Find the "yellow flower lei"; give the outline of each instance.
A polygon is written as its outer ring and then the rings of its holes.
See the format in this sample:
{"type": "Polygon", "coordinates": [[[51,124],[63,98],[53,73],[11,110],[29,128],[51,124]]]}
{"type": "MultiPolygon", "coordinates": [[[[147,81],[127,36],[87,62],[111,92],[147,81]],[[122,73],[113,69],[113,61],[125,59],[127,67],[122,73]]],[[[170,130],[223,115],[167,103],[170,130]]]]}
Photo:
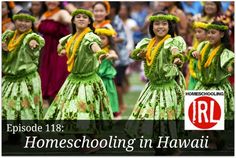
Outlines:
{"type": "Polygon", "coordinates": [[[198,69],[201,70],[201,60],[202,62],[207,49],[210,45],[208,42],[203,48],[201,52],[201,59],[198,59],[198,69]]]}
{"type": "MultiPolygon", "coordinates": [[[[194,70],[194,63],[195,59],[190,59],[189,65],[189,69],[190,75],[194,78],[198,77],[197,76],[195,71],[194,70]]],[[[197,47],[199,44],[200,43],[196,40],[194,45],[193,48],[196,49],[197,49],[197,47]]]]}
{"type": "Polygon", "coordinates": [[[222,45],[221,44],[215,48],[211,53],[206,62],[204,65],[204,68],[207,68],[211,63],[217,52],[218,52],[222,45]]]}
{"type": "Polygon", "coordinates": [[[146,60],[148,66],[151,66],[157,53],[158,53],[158,49],[161,47],[165,40],[171,37],[171,35],[167,34],[169,35],[167,35],[159,42],[158,43],[154,50],[153,51],[151,50],[153,47],[157,39],[156,38],[152,38],[147,47],[146,60]],[[155,53],[152,53],[153,52],[155,53]]]}
{"type": "Polygon", "coordinates": [[[105,54],[109,53],[109,49],[110,51],[109,46],[107,46],[101,49],[107,53],[105,54]]]}
{"type": "Polygon", "coordinates": [[[73,68],[75,55],[78,48],[83,38],[87,33],[91,31],[91,30],[88,26],[83,32],[79,34],[77,33],[73,35],[67,43],[66,46],[66,54],[68,59],[67,62],[68,67],[67,69],[70,73],[72,69],[73,68]],[[73,47],[72,53],[70,56],[70,49],[72,45],[72,43],[75,43],[73,47]]]}
{"type": "Polygon", "coordinates": [[[190,75],[194,78],[196,78],[196,72],[194,70],[194,59],[191,59],[189,65],[189,69],[190,75]]]}
{"type": "MultiPolygon", "coordinates": [[[[217,52],[218,52],[222,45],[217,46],[215,49],[212,50],[207,60],[204,65],[204,68],[207,68],[211,63],[217,52]]],[[[201,69],[201,63],[203,60],[207,49],[210,45],[210,43],[207,43],[204,47],[201,52],[201,60],[198,61],[198,67],[200,71],[201,69]]]]}
{"type": "Polygon", "coordinates": [[[25,36],[27,34],[33,31],[32,30],[31,28],[30,30],[27,30],[29,31],[22,33],[16,40],[16,35],[19,34],[19,31],[16,30],[14,34],[13,38],[11,38],[10,42],[9,40],[8,48],[9,52],[13,51],[20,43],[21,45],[21,42],[25,36]]]}

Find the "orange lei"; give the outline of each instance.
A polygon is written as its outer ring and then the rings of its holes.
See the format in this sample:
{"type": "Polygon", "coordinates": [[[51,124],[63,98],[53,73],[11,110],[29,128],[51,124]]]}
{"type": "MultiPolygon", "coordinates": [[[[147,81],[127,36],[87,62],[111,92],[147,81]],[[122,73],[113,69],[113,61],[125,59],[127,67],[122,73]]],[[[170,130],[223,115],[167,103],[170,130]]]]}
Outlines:
{"type": "Polygon", "coordinates": [[[72,69],[74,64],[74,60],[76,52],[77,51],[80,44],[83,38],[87,33],[91,31],[92,30],[88,27],[86,28],[85,28],[83,32],[79,34],[77,33],[74,34],[67,43],[66,46],[66,54],[68,59],[67,62],[68,68],[67,68],[70,73],[72,69]],[[72,43],[75,43],[73,47],[72,53],[70,56],[70,49],[72,45],[72,43]]]}
{"type": "Polygon", "coordinates": [[[11,22],[11,18],[5,18],[7,19],[3,19],[2,24],[3,25],[8,23],[11,22]]]}
{"type": "Polygon", "coordinates": [[[2,24],[2,32],[5,32],[7,28],[5,25],[6,24],[10,22],[11,22],[11,18],[5,18],[7,19],[3,19],[2,24]]]}
{"type": "Polygon", "coordinates": [[[157,53],[158,53],[158,49],[161,47],[165,40],[166,40],[171,37],[168,33],[160,42],[159,41],[156,47],[155,47],[153,51],[152,50],[153,47],[156,42],[157,39],[156,38],[152,38],[147,47],[146,60],[148,66],[151,66],[157,53]]]}
{"type": "Polygon", "coordinates": [[[58,7],[52,10],[47,11],[42,15],[45,16],[47,18],[51,17],[52,16],[58,12],[59,10],[60,12],[60,8],[58,7]]]}
{"type": "Polygon", "coordinates": [[[110,20],[104,20],[104,21],[100,23],[94,22],[93,24],[94,28],[101,28],[108,24],[110,24],[110,20]]]}
{"type": "Polygon", "coordinates": [[[11,40],[9,41],[8,48],[9,53],[10,52],[14,50],[20,43],[21,45],[21,42],[25,36],[27,34],[31,32],[32,32],[31,28],[29,31],[23,33],[17,38],[16,39],[16,35],[20,33],[16,30],[14,34],[13,38],[11,38],[11,40]]]}

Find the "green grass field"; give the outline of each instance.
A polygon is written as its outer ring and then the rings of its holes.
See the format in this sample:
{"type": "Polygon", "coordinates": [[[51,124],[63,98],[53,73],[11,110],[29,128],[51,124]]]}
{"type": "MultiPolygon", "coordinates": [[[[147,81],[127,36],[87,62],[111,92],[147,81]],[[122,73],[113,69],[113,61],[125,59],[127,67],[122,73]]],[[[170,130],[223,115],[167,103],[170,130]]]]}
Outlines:
{"type": "Polygon", "coordinates": [[[127,119],[131,113],[138,98],[141,92],[145,85],[145,83],[143,83],[140,79],[140,77],[138,73],[133,73],[129,78],[130,85],[130,89],[124,96],[124,101],[127,106],[127,107],[126,111],[122,114],[122,119],[127,119]]]}

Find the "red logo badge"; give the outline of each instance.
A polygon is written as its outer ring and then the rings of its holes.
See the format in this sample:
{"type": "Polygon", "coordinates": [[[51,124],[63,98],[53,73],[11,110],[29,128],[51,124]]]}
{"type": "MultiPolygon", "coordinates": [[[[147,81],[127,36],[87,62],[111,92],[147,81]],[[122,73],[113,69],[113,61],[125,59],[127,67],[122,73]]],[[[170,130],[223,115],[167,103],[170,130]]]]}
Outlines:
{"type": "Polygon", "coordinates": [[[223,107],[224,99],[224,93],[221,91],[186,91],[185,96],[185,130],[220,130],[224,129],[224,105],[223,107]],[[204,94],[208,94],[209,95],[204,95],[204,94]]]}

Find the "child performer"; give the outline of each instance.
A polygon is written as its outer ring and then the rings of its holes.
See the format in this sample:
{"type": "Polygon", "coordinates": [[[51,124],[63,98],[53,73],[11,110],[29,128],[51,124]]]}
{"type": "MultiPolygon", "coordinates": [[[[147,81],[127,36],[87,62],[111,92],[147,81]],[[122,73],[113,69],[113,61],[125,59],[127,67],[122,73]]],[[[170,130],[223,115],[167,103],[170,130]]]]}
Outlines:
{"type": "Polygon", "coordinates": [[[101,28],[106,27],[110,29],[112,29],[113,28],[111,24],[110,24],[111,22],[108,17],[108,16],[110,13],[110,5],[108,1],[100,1],[96,2],[93,6],[94,22],[93,26],[95,27],[93,28],[101,28]]]}
{"type": "Polygon", "coordinates": [[[178,36],[175,38],[174,23],[178,21],[178,17],[162,12],[153,14],[150,18],[150,24],[149,29],[152,39],[146,38],[139,42],[130,57],[137,60],[144,60],[145,64],[145,74],[149,81],[140,95],[132,113],[129,119],[139,121],[128,121],[126,128],[126,132],[132,137],[148,136],[150,138],[156,138],[161,135],[165,135],[165,131],[170,137],[176,137],[177,133],[177,129],[175,128],[175,121],[173,126],[169,125],[162,126],[158,120],[174,120],[181,119],[183,115],[183,89],[180,87],[184,85],[179,85],[175,79],[181,75],[181,71],[177,67],[182,66],[184,58],[182,53],[186,48],[186,44],[182,37],[178,36]],[[142,122],[144,120],[150,120],[154,121],[153,124],[150,124],[151,128],[142,122]]]}
{"type": "Polygon", "coordinates": [[[192,57],[191,53],[196,50],[198,45],[203,41],[205,41],[207,36],[207,32],[206,27],[207,29],[207,24],[199,21],[200,22],[195,22],[194,21],[193,26],[195,33],[195,38],[196,38],[193,46],[190,50],[188,54],[189,64],[189,71],[190,75],[189,79],[188,88],[189,90],[193,90],[196,85],[197,81],[196,75],[197,67],[197,60],[193,57],[192,57]]]}
{"type": "Polygon", "coordinates": [[[103,56],[105,56],[105,59],[104,59],[99,67],[98,74],[102,79],[105,86],[110,100],[110,104],[112,108],[113,113],[118,112],[119,110],[118,98],[116,88],[113,80],[117,72],[116,71],[113,65],[113,61],[117,59],[118,59],[118,57],[115,51],[115,45],[112,37],[115,36],[116,32],[112,29],[104,28],[99,28],[95,30],[95,33],[98,34],[102,42],[102,46],[101,48],[107,53],[103,56]]]}
{"type": "Polygon", "coordinates": [[[16,14],[13,17],[16,29],[15,31],[8,30],[3,34],[2,39],[2,70],[4,76],[2,80],[2,91],[3,119],[12,120],[35,120],[42,119],[42,100],[41,83],[39,75],[37,71],[38,69],[38,63],[39,55],[41,48],[45,45],[44,39],[40,36],[33,32],[33,23],[35,19],[30,12],[25,10],[21,10],[16,14]]]}
{"type": "Polygon", "coordinates": [[[199,44],[197,51],[195,51],[191,54],[195,57],[199,57],[198,62],[198,70],[197,77],[199,80],[196,85],[195,90],[224,90],[224,100],[225,106],[224,104],[225,120],[234,119],[234,100],[233,91],[227,78],[233,74],[234,57],[234,53],[228,49],[230,48],[229,44],[229,40],[228,27],[221,22],[215,21],[207,26],[208,31],[207,35],[208,41],[205,41],[199,44]],[[200,57],[198,56],[200,52],[200,57]]]}
{"type": "Polygon", "coordinates": [[[70,73],[62,87],[45,115],[45,119],[50,120],[50,119],[65,120],[109,120],[113,119],[112,111],[109,102],[108,96],[103,83],[100,77],[96,73],[98,69],[99,63],[98,59],[100,55],[105,54],[105,51],[100,49],[99,45],[101,42],[99,37],[92,32],[94,31],[93,24],[93,16],[91,12],[87,10],[82,9],[78,9],[72,13],[72,34],[69,35],[62,38],[58,47],[60,54],[66,54],[68,59],[67,62],[68,70],[70,73]]]}

